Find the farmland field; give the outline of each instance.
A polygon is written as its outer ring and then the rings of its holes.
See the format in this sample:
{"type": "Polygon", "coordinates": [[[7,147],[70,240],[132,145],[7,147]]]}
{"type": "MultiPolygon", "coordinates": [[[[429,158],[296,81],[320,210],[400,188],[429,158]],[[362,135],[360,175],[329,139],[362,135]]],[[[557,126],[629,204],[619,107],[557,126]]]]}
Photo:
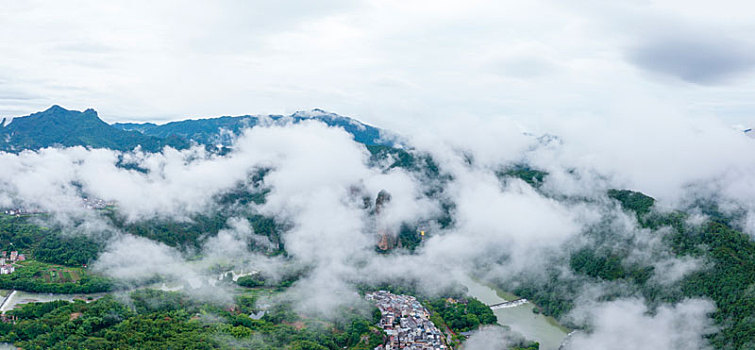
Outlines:
{"type": "Polygon", "coordinates": [[[42,277],[47,283],[56,283],[77,282],[80,278],[80,274],[77,268],[72,268],[55,265],[48,266],[50,267],[40,269],[37,273],[37,275],[42,277]]]}

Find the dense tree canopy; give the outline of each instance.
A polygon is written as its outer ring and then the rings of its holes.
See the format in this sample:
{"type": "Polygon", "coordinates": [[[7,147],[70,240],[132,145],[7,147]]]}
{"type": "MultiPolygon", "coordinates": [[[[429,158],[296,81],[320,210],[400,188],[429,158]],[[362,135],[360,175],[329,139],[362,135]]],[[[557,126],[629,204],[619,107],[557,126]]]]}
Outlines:
{"type": "Polygon", "coordinates": [[[260,321],[249,317],[249,313],[253,311],[254,297],[243,296],[238,298],[235,307],[231,308],[195,303],[181,293],[147,290],[132,292],[128,303],[120,302],[110,295],[89,303],[78,301],[71,303],[63,301],[29,304],[8,313],[19,320],[16,324],[0,323],[0,341],[11,342],[26,349],[142,349],[149,348],[172,349],[230,349],[234,348],[277,349],[372,349],[383,342],[385,335],[368,320],[356,314],[344,314],[344,322],[334,323],[301,319],[285,305],[279,305],[260,321]],[[300,322],[302,326],[293,326],[292,322],[300,322]]]}
{"type": "MultiPolygon", "coordinates": [[[[547,281],[530,280],[515,287],[514,292],[533,301],[547,314],[560,318],[572,309],[576,298],[583,283],[580,276],[599,281],[623,281],[628,288],[628,293],[640,293],[651,306],[664,302],[674,303],[690,297],[710,298],[718,308],[713,317],[720,330],[710,336],[712,344],[719,349],[743,349],[755,346],[755,243],[750,236],[734,228],[730,218],[716,211],[714,207],[705,208],[710,220],[699,227],[685,224],[688,216],[681,212],[657,213],[652,211],[654,199],[638,192],[626,191],[612,191],[608,194],[619,201],[624,208],[637,214],[638,222],[642,228],[657,230],[663,228],[670,230],[655,231],[678,257],[690,256],[702,259],[704,266],[671,286],[661,286],[650,281],[654,267],[629,264],[626,260],[627,251],[612,250],[595,246],[586,247],[571,253],[569,265],[577,277],[571,277],[556,269],[551,269],[547,281]]],[[[608,294],[603,297],[609,300],[622,295],[608,294]]]]}

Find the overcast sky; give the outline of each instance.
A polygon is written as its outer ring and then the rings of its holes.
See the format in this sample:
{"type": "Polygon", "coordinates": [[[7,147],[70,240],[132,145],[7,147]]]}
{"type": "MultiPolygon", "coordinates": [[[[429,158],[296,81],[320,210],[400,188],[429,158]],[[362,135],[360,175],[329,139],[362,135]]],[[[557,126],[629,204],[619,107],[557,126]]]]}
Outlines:
{"type": "Polygon", "coordinates": [[[731,124],[755,125],[755,36],[755,7],[742,0],[694,1],[608,1],[572,0],[487,1],[337,0],[313,1],[0,1],[0,116],[22,116],[57,104],[74,109],[95,108],[106,121],[164,121],[207,116],[284,113],[317,107],[390,128],[403,130],[442,118],[509,116],[521,121],[578,116],[616,117],[616,107],[641,103],[648,109],[671,110],[686,115],[716,116],[731,124]]]}

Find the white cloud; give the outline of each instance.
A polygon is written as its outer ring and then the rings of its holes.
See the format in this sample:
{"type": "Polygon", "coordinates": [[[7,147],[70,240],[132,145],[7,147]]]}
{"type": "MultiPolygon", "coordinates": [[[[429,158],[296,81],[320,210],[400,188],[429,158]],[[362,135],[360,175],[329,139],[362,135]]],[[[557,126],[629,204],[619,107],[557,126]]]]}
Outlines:
{"type": "Polygon", "coordinates": [[[502,350],[509,349],[521,342],[523,342],[523,339],[519,339],[501,327],[484,326],[472,334],[464,344],[464,348],[470,350],[502,350]]]}
{"type": "Polygon", "coordinates": [[[752,117],[745,114],[754,105],[746,98],[753,89],[751,72],[741,71],[733,83],[711,89],[654,80],[627,62],[627,51],[651,37],[679,28],[683,40],[698,40],[697,33],[717,31],[733,40],[751,43],[752,21],[747,21],[741,4],[691,5],[674,1],[603,3],[584,1],[573,7],[554,1],[481,1],[405,2],[363,1],[291,2],[240,1],[160,3],[141,1],[107,2],[79,1],[75,4],[44,1],[19,3],[6,0],[0,17],[5,29],[0,35],[0,49],[6,53],[0,60],[6,74],[0,78],[0,88],[10,98],[0,103],[0,113],[22,115],[59,103],[75,108],[96,107],[110,121],[132,119],[175,119],[180,117],[290,111],[320,106],[390,127],[412,132],[416,126],[465,114],[493,119],[508,114],[525,121],[542,116],[600,113],[618,97],[664,96],[654,103],[699,113],[715,113],[752,125],[752,117]]]}
{"type": "MultiPolygon", "coordinates": [[[[131,221],[163,216],[179,220],[213,208],[215,196],[242,183],[257,166],[273,168],[264,183],[271,189],[266,205],[252,208],[291,224],[283,239],[292,260],[312,268],[311,273],[291,289],[292,296],[309,295],[301,309],[326,314],[340,304],[356,302],[350,281],[413,276],[430,289],[446,282],[437,271],[469,270],[487,263],[495,274],[512,274],[547,262],[539,257],[571,240],[603,213],[593,205],[577,205],[553,199],[574,196],[600,201],[605,189],[615,187],[644,191],[670,207],[696,195],[715,195],[718,200],[750,210],[743,223],[755,233],[755,154],[753,141],[727,126],[735,121],[751,125],[755,86],[748,63],[712,76],[735,75],[715,87],[658,78],[628,58],[632,49],[654,47],[649,40],[674,25],[673,39],[704,47],[695,34],[720,27],[720,36],[751,46],[753,24],[746,8],[733,1],[711,3],[670,1],[607,3],[581,0],[576,7],[555,1],[539,0],[524,3],[511,1],[423,1],[233,2],[200,3],[3,1],[0,68],[0,114],[22,115],[59,103],[73,108],[96,107],[107,120],[164,120],[195,116],[285,112],[319,106],[402,132],[421,151],[428,151],[454,179],[444,194],[455,201],[456,228],[436,231],[415,256],[375,256],[374,229],[352,188],[373,199],[383,188],[393,195],[382,219],[390,226],[437,213],[437,204],[421,195],[420,178],[396,169],[386,173],[367,167],[368,153],[345,133],[313,122],[287,127],[256,128],[245,132],[227,158],[209,154],[200,148],[151,154],[70,148],[0,155],[0,206],[26,205],[74,216],[85,214],[77,199],[81,193],[113,201],[131,221]],[[518,180],[501,185],[491,171],[524,160],[551,173],[539,193],[518,180]],[[560,141],[544,146],[524,132],[557,134],[560,141]],[[119,156],[150,171],[146,173],[115,167],[119,156]]],[[[177,250],[140,238],[121,236],[100,259],[102,270],[129,281],[151,273],[192,280],[206,279],[206,265],[224,256],[239,257],[239,266],[277,271],[281,261],[246,256],[242,244],[258,238],[245,222],[234,220],[204,247],[209,259],[189,268],[177,250]],[[162,269],[132,263],[143,252],[155,256],[162,269]]],[[[697,321],[685,335],[694,340],[705,328],[706,303],[694,301],[662,307],[655,316],[646,315],[640,302],[601,303],[593,312],[599,324],[592,335],[575,336],[575,344],[600,345],[614,333],[626,335],[626,344],[665,347],[702,344],[656,335],[638,340],[639,334],[656,329],[677,331],[676,320],[689,317],[697,321]],[[626,314],[634,328],[625,330],[617,315],[626,314]]],[[[635,261],[654,261],[658,278],[674,280],[700,265],[698,261],[669,258],[661,244],[636,231],[631,220],[621,230],[638,236],[635,245],[652,248],[652,255],[633,254],[635,261]]],[[[734,48],[714,45],[727,58],[734,48]]]]}
{"type": "Polygon", "coordinates": [[[649,314],[642,301],[629,299],[590,305],[585,308],[595,308],[587,312],[592,316],[592,333],[579,332],[573,335],[567,345],[567,349],[608,349],[623,350],[651,348],[675,350],[690,349],[706,349],[710,347],[702,335],[715,331],[707,314],[715,310],[714,306],[707,301],[693,299],[684,301],[674,306],[661,306],[653,314],[649,314]]]}

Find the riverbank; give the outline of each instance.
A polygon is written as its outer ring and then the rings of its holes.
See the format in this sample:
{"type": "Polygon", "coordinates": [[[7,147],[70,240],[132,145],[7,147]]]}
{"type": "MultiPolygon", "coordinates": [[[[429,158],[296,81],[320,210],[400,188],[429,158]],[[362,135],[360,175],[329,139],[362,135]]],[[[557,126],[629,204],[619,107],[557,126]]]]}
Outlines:
{"type": "MultiPolygon", "coordinates": [[[[509,301],[514,300],[522,298],[521,297],[511,293],[503,291],[491,283],[483,282],[473,278],[474,281],[483,285],[495,291],[498,296],[509,301]]],[[[574,331],[562,325],[552,316],[542,315],[546,320],[550,324],[561,329],[565,333],[569,333],[574,331]]],[[[537,308],[539,312],[540,308],[536,305],[532,304],[533,308],[537,308]]]]}
{"type": "Polygon", "coordinates": [[[477,283],[485,286],[494,290],[497,295],[501,298],[507,301],[518,300],[516,299],[521,299],[521,297],[512,293],[504,291],[498,288],[492,284],[490,283],[484,282],[480,280],[475,277],[470,277],[471,280],[477,283]]]}
{"type": "Polygon", "coordinates": [[[75,300],[82,300],[86,302],[90,302],[98,299],[108,294],[109,293],[79,294],[64,294],[42,293],[32,293],[21,291],[13,291],[5,300],[0,308],[0,312],[4,313],[8,311],[12,310],[20,305],[37,302],[49,302],[59,300],[65,300],[71,302],[75,300]]]}
{"type": "MultiPolygon", "coordinates": [[[[508,327],[513,331],[521,334],[527,339],[537,341],[540,345],[540,350],[557,350],[566,337],[569,332],[566,328],[558,324],[554,319],[532,311],[537,307],[530,302],[514,307],[493,310],[498,319],[498,324],[504,326],[508,327]]],[[[487,305],[494,305],[518,299],[514,294],[503,292],[492,287],[469,278],[463,278],[458,281],[468,288],[468,294],[478,299],[487,305]]]]}

